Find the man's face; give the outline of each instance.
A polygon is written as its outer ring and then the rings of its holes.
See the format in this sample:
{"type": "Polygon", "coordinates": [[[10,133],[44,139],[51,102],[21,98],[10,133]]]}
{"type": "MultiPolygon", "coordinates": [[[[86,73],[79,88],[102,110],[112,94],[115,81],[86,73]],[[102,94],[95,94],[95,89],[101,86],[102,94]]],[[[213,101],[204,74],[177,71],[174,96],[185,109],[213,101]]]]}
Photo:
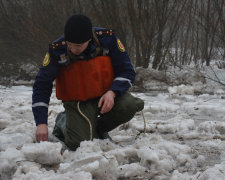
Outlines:
{"type": "Polygon", "coordinates": [[[77,44],[66,41],[68,48],[72,53],[76,55],[80,55],[87,47],[89,43],[91,40],[91,39],[83,43],[79,44],[77,44]]]}

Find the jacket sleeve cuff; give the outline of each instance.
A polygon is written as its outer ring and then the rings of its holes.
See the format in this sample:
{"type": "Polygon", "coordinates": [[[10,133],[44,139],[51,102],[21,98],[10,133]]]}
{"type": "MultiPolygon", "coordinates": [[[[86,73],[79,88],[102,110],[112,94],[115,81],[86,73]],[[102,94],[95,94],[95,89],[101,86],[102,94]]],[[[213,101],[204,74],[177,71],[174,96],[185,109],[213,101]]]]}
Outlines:
{"type": "Polygon", "coordinates": [[[48,109],[49,108],[40,106],[38,107],[33,107],[32,110],[34,115],[35,123],[36,121],[36,126],[40,124],[47,124],[48,114],[48,109]]]}
{"type": "Polygon", "coordinates": [[[115,93],[116,97],[123,96],[121,95],[125,94],[126,91],[122,91],[118,89],[111,87],[110,90],[111,90],[115,93]]]}
{"type": "Polygon", "coordinates": [[[114,91],[117,97],[120,96],[124,95],[128,90],[129,90],[130,86],[126,81],[114,81],[111,86],[110,89],[110,90],[114,91]]]}

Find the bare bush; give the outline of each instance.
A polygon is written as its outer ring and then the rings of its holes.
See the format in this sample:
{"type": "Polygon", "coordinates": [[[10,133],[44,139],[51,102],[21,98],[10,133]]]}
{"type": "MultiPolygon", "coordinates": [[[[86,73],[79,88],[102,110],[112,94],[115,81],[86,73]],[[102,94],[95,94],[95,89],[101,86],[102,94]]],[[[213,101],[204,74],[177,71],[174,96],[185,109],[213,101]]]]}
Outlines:
{"type": "Polygon", "coordinates": [[[0,62],[10,63],[15,65],[21,62],[33,64],[40,64],[44,55],[48,48],[48,44],[63,34],[64,23],[69,16],[75,13],[83,13],[89,16],[92,20],[95,26],[101,26],[115,29],[117,35],[122,41],[130,55],[133,64],[137,67],[148,68],[151,63],[153,69],[165,70],[168,64],[175,67],[193,63],[197,66],[201,65],[205,65],[209,66],[212,60],[219,55],[224,58],[224,52],[220,50],[225,48],[225,0],[146,0],[126,0],[122,1],[118,0],[68,0],[64,1],[58,0],[29,0],[0,0],[0,45],[1,51],[0,62]]]}

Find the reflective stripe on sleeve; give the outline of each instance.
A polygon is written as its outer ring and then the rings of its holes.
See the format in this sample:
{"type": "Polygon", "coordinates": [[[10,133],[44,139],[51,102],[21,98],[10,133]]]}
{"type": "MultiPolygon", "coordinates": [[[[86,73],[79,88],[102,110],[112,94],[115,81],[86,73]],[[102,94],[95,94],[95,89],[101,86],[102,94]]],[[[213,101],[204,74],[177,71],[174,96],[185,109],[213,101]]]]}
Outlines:
{"type": "Polygon", "coordinates": [[[34,107],[43,106],[48,108],[48,104],[47,104],[43,102],[37,102],[39,103],[35,103],[31,106],[34,108],[34,107]]]}
{"type": "Polygon", "coordinates": [[[118,77],[114,79],[114,81],[118,80],[119,81],[127,81],[130,85],[131,88],[132,86],[132,84],[130,79],[125,78],[121,77],[118,77]]]}

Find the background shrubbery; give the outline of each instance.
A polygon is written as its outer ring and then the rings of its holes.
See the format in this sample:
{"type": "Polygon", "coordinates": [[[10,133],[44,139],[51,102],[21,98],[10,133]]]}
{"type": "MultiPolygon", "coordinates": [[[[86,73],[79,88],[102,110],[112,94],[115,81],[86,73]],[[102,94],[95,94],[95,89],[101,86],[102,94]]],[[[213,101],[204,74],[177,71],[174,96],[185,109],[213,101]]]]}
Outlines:
{"type": "Polygon", "coordinates": [[[101,26],[115,29],[117,34],[125,45],[131,57],[132,62],[135,67],[140,67],[147,68],[151,62],[151,68],[160,70],[168,68],[168,65],[172,66],[181,67],[185,64],[195,63],[196,67],[204,65],[209,66],[212,60],[217,60],[224,61],[225,57],[225,0],[126,0],[67,0],[63,1],[59,0],[0,0],[0,47],[1,51],[0,60],[0,76],[27,79],[33,79],[33,74],[27,73],[22,67],[27,64],[32,65],[32,72],[36,71],[41,63],[48,48],[48,44],[60,36],[63,32],[64,23],[69,16],[75,13],[83,13],[89,16],[92,20],[95,26],[101,26]]]}

